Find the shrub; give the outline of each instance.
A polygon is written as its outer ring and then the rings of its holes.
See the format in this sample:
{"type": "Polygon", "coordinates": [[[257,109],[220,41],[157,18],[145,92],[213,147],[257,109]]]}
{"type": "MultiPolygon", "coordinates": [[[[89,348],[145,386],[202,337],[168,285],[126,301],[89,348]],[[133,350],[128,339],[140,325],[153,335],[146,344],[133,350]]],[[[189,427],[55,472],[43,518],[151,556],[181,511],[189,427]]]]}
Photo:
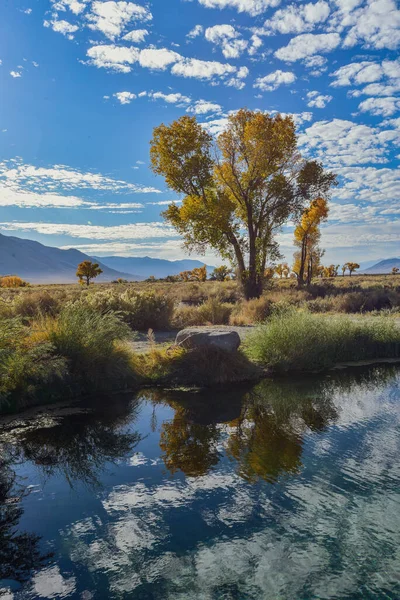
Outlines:
{"type": "Polygon", "coordinates": [[[262,296],[259,298],[245,301],[235,306],[230,317],[230,324],[238,326],[244,325],[250,325],[264,321],[271,313],[273,303],[267,296],[262,296]]]}
{"type": "Polygon", "coordinates": [[[201,321],[205,322],[205,324],[218,325],[226,324],[229,322],[229,318],[233,308],[233,306],[227,303],[222,303],[218,298],[214,296],[210,296],[203,304],[198,307],[198,311],[201,321]]]}
{"type": "Polygon", "coordinates": [[[44,342],[36,343],[31,338],[29,328],[25,327],[19,318],[1,319],[0,324],[0,407],[2,411],[25,406],[39,401],[44,402],[55,392],[54,386],[60,382],[66,371],[66,364],[64,360],[54,354],[54,348],[48,343],[44,342]]]}
{"type": "Polygon", "coordinates": [[[121,346],[116,343],[127,339],[131,334],[128,326],[124,323],[113,313],[102,314],[91,307],[74,304],[64,308],[56,321],[48,321],[44,324],[47,329],[49,339],[54,346],[57,353],[67,359],[72,380],[76,382],[81,389],[87,392],[92,392],[100,389],[109,388],[117,383],[120,390],[132,374],[130,366],[130,354],[121,346]]]}
{"type": "Polygon", "coordinates": [[[49,315],[54,316],[60,311],[60,304],[56,297],[47,291],[38,291],[27,294],[20,295],[14,302],[14,313],[23,317],[32,318],[41,315],[49,315]]]}
{"type": "Polygon", "coordinates": [[[112,289],[100,292],[89,293],[80,301],[99,312],[104,314],[110,311],[117,312],[123,321],[129,325],[133,330],[166,329],[170,326],[174,308],[174,300],[165,296],[158,295],[153,292],[144,292],[140,293],[129,288],[123,292],[119,293],[112,289]]]}
{"type": "Polygon", "coordinates": [[[394,357],[400,356],[400,330],[388,319],[383,318],[374,322],[357,322],[344,318],[327,318],[305,312],[288,311],[273,316],[267,324],[259,326],[245,341],[246,353],[250,358],[263,365],[277,371],[311,371],[330,367],[339,362],[355,361],[367,359],[394,357]]]}
{"type": "Polygon", "coordinates": [[[25,287],[29,285],[29,283],[21,279],[20,277],[16,276],[5,276],[0,279],[0,287],[7,288],[14,288],[25,287]]]}

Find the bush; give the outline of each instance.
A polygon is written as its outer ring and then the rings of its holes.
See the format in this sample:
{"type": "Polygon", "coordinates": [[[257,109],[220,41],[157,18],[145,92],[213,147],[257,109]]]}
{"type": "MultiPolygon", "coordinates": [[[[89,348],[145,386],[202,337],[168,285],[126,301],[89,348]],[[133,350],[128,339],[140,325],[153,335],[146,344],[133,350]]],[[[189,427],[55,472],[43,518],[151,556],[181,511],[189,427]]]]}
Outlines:
{"type": "Polygon", "coordinates": [[[383,318],[374,322],[357,322],[344,318],[327,318],[305,312],[286,311],[275,315],[264,325],[259,326],[245,341],[246,352],[249,357],[264,366],[276,371],[312,371],[330,367],[339,362],[357,361],[400,356],[400,330],[388,319],[383,318]]]}
{"type": "Polygon", "coordinates": [[[36,317],[40,315],[46,315],[55,316],[60,311],[60,304],[54,295],[52,295],[47,291],[38,291],[27,294],[20,295],[14,302],[14,313],[23,317],[30,318],[36,317]]]}
{"type": "Polygon", "coordinates": [[[16,276],[5,276],[0,279],[0,287],[7,288],[14,288],[25,287],[29,285],[29,283],[21,279],[20,277],[16,276]]]}
{"type": "Polygon", "coordinates": [[[48,321],[44,324],[48,332],[48,338],[53,345],[57,353],[68,360],[71,380],[79,386],[79,391],[92,392],[100,389],[111,388],[117,384],[120,390],[132,374],[130,363],[130,353],[117,343],[127,339],[131,334],[128,326],[124,323],[113,313],[103,314],[90,307],[74,304],[64,308],[56,321],[48,321]]]}
{"type": "Polygon", "coordinates": [[[60,382],[66,371],[66,364],[64,360],[54,354],[54,348],[48,343],[44,342],[36,343],[31,337],[29,328],[25,327],[20,319],[0,319],[0,407],[1,411],[18,408],[41,401],[43,403],[54,395],[56,384],[60,382]]]}
{"type": "Polygon", "coordinates": [[[231,313],[233,309],[233,305],[221,302],[216,296],[211,296],[199,306],[180,306],[176,308],[173,320],[173,326],[179,329],[192,326],[217,325],[221,325],[228,324],[231,313]]]}
{"type": "Polygon", "coordinates": [[[123,321],[129,325],[132,330],[165,329],[170,327],[172,319],[174,307],[174,300],[165,296],[158,295],[153,292],[144,292],[140,293],[129,288],[123,292],[119,293],[112,289],[100,292],[88,293],[80,302],[104,314],[110,311],[117,312],[123,321]]]}
{"type": "Polygon", "coordinates": [[[267,296],[261,296],[260,298],[244,301],[234,307],[230,319],[230,324],[238,326],[246,325],[250,325],[264,321],[271,313],[273,303],[267,296]]]}

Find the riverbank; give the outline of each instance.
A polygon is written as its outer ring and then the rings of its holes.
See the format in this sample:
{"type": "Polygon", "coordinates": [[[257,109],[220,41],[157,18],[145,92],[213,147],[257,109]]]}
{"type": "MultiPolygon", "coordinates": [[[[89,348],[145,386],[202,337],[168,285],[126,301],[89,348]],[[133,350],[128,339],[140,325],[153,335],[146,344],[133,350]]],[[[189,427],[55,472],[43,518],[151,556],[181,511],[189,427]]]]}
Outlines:
{"type": "Polygon", "coordinates": [[[133,333],[116,312],[103,314],[86,306],[70,305],[63,310],[57,319],[45,320],[26,327],[19,319],[3,320],[0,344],[0,413],[16,412],[38,404],[47,404],[93,394],[138,389],[145,386],[182,387],[210,387],[255,380],[276,373],[301,372],[313,372],[331,368],[340,363],[400,358],[400,329],[390,317],[356,321],[345,317],[328,318],[303,311],[287,310],[278,312],[262,325],[247,329],[239,351],[229,352],[213,347],[188,350],[174,344],[158,345],[150,335],[148,352],[135,352],[129,341],[133,333]]]}

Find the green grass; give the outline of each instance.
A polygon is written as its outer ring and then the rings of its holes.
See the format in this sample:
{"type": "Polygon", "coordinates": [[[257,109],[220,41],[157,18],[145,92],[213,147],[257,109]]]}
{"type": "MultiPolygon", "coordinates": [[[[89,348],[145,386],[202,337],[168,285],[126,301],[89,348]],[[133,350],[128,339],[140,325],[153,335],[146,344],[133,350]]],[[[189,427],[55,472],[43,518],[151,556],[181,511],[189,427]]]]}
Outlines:
{"type": "Polygon", "coordinates": [[[326,317],[302,311],[285,311],[271,317],[269,321],[258,327],[246,338],[245,351],[249,359],[276,372],[295,371],[308,371],[321,370],[343,362],[400,357],[400,329],[388,318],[378,318],[372,322],[356,322],[346,317],[326,317]]]}

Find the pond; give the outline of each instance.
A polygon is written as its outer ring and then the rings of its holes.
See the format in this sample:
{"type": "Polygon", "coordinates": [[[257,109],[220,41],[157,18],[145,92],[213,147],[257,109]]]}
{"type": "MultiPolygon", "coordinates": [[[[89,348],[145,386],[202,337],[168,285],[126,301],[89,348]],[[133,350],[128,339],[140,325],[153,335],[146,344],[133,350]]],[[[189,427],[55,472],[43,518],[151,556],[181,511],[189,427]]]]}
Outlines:
{"type": "Polygon", "coordinates": [[[274,600],[400,598],[400,369],[381,366],[353,371],[340,371],[310,378],[269,379],[254,385],[204,393],[146,390],[138,394],[96,399],[95,405],[47,418],[44,413],[31,422],[22,416],[14,426],[4,427],[0,439],[0,599],[73,598],[82,599],[131,598],[137,600],[274,600]]]}

